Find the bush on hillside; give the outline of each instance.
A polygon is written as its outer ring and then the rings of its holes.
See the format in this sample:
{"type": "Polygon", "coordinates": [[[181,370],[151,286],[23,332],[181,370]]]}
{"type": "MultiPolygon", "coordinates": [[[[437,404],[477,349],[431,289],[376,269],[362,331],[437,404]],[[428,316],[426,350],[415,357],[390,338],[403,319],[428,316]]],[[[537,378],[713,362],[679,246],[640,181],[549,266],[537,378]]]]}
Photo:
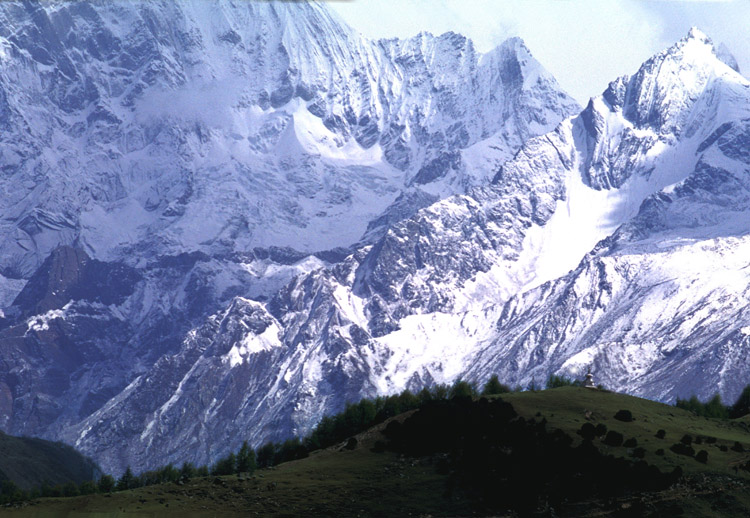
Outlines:
{"type": "Polygon", "coordinates": [[[617,420],[624,422],[632,422],[634,419],[631,411],[627,410],[620,410],[615,414],[614,418],[617,420]]]}
{"type": "Polygon", "coordinates": [[[137,487],[137,481],[129,465],[123,474],[117,482],[116,486],[116,490],[120,491],[132,489],[137,487]]]}
{"type": "Polygon", "coordinates": [[[682,442],[673,444],[669,449],[676,454],[688,456],[693,457],[695,454],[695,450],[690,446],[682,442]]]}
{"type": "Polygon", "coordinates": [[[700,450],[697,454],[695,458],[698,462],[700,462],[704,464],[706,464],[708,460],[708,452],[705,450],[700,450]]]}
{"type": "Polygon", "coordinates": [[[604,441],[605,444],[611,446],[618,447],[622,445],[624,437],[621,433],[614,431],[610,430],[606,435],[604,441]]]}
{"type": "Polygon", "coordinates": [[[197,470],[193,463],[188,462],[184,462],[180,469],[180,479],[184,480],[188,480],[192,478],[197,476],[197,470]]]}
{"type": "Polygon", "coordinates": [[[597,435],[596,433],[596,429],[593,424],[586,422],[581,427],[578,433],[584,440],[588,440],[590,441],[594,439],[597,435]]]}

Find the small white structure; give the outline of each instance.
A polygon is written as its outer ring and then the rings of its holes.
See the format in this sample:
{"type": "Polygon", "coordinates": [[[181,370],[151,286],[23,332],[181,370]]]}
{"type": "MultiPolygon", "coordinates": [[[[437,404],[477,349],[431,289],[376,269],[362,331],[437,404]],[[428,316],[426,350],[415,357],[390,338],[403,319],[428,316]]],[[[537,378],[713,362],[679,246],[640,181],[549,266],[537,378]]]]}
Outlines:
{"type": "Polygon", "coordinates": [[[589,368],[587,373],[583,382],[583,387],[587,388],[596,389],[597,387],[595,383],[593,375],[591,372],[591,368],[589,368]]]}

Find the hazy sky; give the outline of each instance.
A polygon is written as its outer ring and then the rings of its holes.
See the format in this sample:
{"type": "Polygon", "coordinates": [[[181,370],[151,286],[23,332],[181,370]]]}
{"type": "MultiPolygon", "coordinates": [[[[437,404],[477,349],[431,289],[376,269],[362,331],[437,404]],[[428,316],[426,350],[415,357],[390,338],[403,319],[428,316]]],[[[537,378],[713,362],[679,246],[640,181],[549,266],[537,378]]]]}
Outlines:
{"type": "Polygon", "coordinates": [[[610,81],[621,75],[634,73],[643,61],[686,35],[691,26],[697,26],[711,37],[715,44],[724,43],[736,57],[743,75],[750,76],[750,0],[433,0],[348,0],[329,3],[351,25],[369,37],[409,37],[426,30],[438,35],[451,30],[471,37],[480,51],[487,51],[510,36],[521,36],[533,54],[581,104],[585,104],[589,97],[600,94],[610,81]]]}

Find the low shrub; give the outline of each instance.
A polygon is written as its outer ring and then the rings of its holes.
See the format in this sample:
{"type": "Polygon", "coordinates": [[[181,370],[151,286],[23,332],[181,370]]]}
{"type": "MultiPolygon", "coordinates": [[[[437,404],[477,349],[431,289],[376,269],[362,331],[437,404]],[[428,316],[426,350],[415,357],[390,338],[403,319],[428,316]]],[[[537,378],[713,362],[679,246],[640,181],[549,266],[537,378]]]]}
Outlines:
{"type": "Polygon", "coordinates": [[[596,429],[593,424],[587,422],[582,425],[578,433],[584,440],[593,440],[597,436],[596,429]]]}
{"type": "Polygon", "coordinates": [[[604,441],[606,445],[617,447],[622,445],[624,437],[621,433],[614,431],[610,430],[606,435],[604,441]]]}
{"type": "Polygon", "coordinates": [[[620,421],[625,422],[632,422],[634,419],[631,411],[627,410],[620,410],[615,414],[614,418],[620,421]]]}
{"type": "Polygon", "coordinates": [[[693,457],[695,454],[695,450],[690,446],[682,442],[680,442],[672,445],[670,448],[671,451],[677,454],[682,455],[693,457]]]}

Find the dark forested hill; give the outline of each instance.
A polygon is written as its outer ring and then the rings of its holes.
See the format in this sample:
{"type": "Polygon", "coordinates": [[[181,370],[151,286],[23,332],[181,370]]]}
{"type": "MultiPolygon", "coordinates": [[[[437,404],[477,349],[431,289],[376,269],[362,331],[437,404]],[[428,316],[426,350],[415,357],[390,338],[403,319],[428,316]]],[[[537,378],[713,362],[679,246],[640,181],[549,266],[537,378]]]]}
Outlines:
{"type": "Polygon", "coordinates": [[[79,483],[99,477],[100,471],[94,462],[80,454],[73,448],[58,442],[52,442],[41,439],[11,436],[0,432],[0,485],[9,480],[22,489],[29,489],[46,484],[51,486],[72,482],[79,483]]]}

